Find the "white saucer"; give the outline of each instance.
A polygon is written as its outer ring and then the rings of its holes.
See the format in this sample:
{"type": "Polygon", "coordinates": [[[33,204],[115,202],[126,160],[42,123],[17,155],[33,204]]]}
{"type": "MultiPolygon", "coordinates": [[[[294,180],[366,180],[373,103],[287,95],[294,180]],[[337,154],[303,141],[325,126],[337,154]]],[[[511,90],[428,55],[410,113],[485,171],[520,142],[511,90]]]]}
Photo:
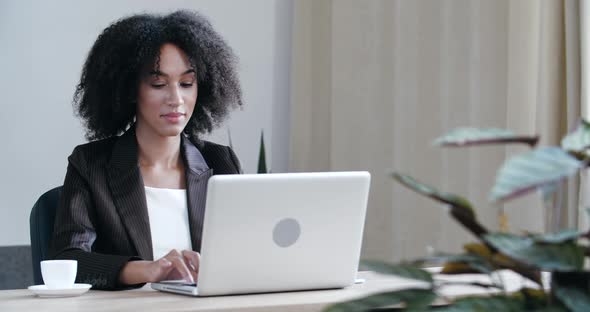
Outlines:
{"type": "Polygon", "coordinates": [[[50,297],[54,298],[61,297],[69,297],[78,296],[83,294],[87,292],[93,285],[87,284],[74,284],[73,288],[63,289],[48,289],[46,285],[36,285],[28,287],[28,289],[38,296],[41,297],[50,297]]]}

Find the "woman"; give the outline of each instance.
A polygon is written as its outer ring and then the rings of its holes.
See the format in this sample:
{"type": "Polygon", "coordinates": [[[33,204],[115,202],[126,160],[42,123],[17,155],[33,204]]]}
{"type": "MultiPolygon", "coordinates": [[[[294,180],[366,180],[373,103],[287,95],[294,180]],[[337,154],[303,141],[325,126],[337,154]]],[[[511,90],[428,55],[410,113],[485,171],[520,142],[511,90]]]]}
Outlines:
{"type": "Polygon", "coordinates": [[[123,289],[161,280],[182,278],[190,282],[197,279],[207,180],[213,174],[232,174],[241,172],[239,161],[230,148],[202,140],[200,136],[221,123],[231,108],[242,104],[235,58],[231,50],[206,19],[197,13],[180,11],[164,16],[143,14],[124,18],[107,27],[95,42],[84,65],[81,78],[74,97],[74,107],[87,128],[86,137],[93,142],[76,147],[70,157],[55,224],[50,253],[55,259],[74,259],[78,261],[77,283],[91,283],[95,289],[123,289]]]}

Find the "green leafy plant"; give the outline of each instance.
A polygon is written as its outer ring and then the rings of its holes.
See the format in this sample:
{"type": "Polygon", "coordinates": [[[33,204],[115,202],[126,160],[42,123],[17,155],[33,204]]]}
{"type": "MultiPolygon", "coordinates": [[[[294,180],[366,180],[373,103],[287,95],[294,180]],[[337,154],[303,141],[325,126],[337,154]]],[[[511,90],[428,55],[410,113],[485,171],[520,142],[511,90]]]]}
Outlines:
{"type": "Polygon", "coordinates": [[[267,171],[266,156],[264,140],[264,135],[263,131],[261,131],[260,142],[259,152],[258,165],[257,173],[259,174],[263,174],[270,173],[269,169],[267,171]]]}
{"type": "MultiPolygon", "coordinates": [[[[464,245],[464,252],[459,254],[436,253],[425,258],[393,264],[376,261],[362,261],[363,266],[378,273],[395,275],[420,281],[424,287],[374,294],[367,297],[331,305],[325,311],[361,311],[396,305],[408,310],[471,311],[590,311],[590,271],[584,270],[584,262],[589,253],[590,231],[582,232],[572,229],[561,230],[547,234],[524,233],[519,235],[510,233],[489,231],[478,220],[472,204],[466,199],[457,195],[440,191],[400,172],[392,172],[391,177],[406,187],[447,207],[452,218],[474,235],[478,241],[464,245]],[[487,284],[465,282],[464,284],[496,290],[485,296],[471,296],[456,298],[443,307],[432,308],[431,304],[439,295],[443,283],[436,283],[431,272],[421,269],[427,265],[442,265],[442,274],[480,273],[489,274],[501,269],[508,269],[538,284],[538,289],[524,288],[514,293],[506,293],[502,282],[487,284]],[[551,286],[549,290],[544,289],[541,280],[541,271],[551,271],[551,286]]],[[[561,185],[565,179],[588,167],[590,159],[590,123],[582,120],[576,129],[563,138],[559,147],[535,147],[540,137],[517,135],[508,130],[496,129],[458,128],[435,140],[433,145],[445,147],[456,147],[498,144],[525,144],[531,147],[530,151],[507,159],[497,173],[495,183],[490,193],[490,200],[497,203],[505,202],[537,190],[542,193],[546,203],[555,203],[554,211],[560,209],[558,197],[561,185]]]]}
{"type": "MultiPolygon", "coordinates": [[[[259,174],[263,174],[270,173],[270,170],[267,169],[266,160],[266,156],[264,140],[264,134],[262,129],[261,133],[259,149],[258,163],[257,172],[259,174]]],[[[229,128],[227,128],[228,144],[228,146],[232,149],[234,149],[232,141],[232,138],[231,133],[229,128]]]]}

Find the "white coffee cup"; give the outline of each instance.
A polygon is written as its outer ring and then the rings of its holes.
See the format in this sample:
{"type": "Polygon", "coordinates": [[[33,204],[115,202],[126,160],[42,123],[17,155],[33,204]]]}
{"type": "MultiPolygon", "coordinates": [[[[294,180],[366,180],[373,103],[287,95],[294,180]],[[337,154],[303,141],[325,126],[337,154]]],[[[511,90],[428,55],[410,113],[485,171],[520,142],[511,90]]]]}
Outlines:
{"type": "Polygon", "coordinates": [[[71,289],[74,285],[77,273],[77,260],[47,260],[45,261],[41,261],[41,271],[44,283],[48,289],[71,289]]]}

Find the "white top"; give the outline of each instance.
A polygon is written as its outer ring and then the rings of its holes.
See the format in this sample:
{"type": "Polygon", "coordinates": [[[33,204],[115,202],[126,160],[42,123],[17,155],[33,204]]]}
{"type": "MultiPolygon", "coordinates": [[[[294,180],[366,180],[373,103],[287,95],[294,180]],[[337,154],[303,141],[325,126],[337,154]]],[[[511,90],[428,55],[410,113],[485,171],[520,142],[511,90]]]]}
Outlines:
{"type": "Polygon", "coordinates": [[[180,250],[192,250],[186,193],[186,189],[174,189],[156,188],[145,186],[146,199],[149,218],[154,261],[164,256],[173,249],[180,250]]]}

